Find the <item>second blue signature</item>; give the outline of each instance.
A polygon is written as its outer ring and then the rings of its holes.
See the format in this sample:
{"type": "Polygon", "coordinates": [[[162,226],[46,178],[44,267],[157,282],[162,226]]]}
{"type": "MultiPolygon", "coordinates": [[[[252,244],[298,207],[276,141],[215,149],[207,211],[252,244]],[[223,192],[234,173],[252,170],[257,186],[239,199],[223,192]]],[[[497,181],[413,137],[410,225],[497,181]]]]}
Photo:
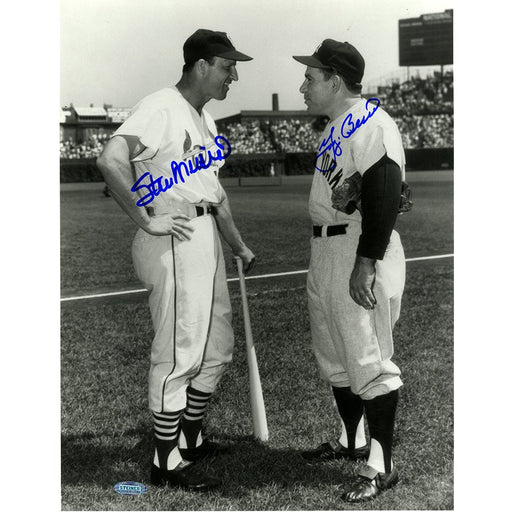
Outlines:
{"type": "Polygon", "coordinates": [[[202,146],[199,147],[203,151],[185,161],[178,162],[172,161],[170,165],[172,173],[172,177],[166,178],[162,176],[155,178],[148,172],[143,173],[134,184],[131,189],[132,192],[147,192],[136,202],[137,206],[142,207],[147,205],[153,201],[159,194],[168,190],[174,185],[180,183],[185,183],[185,177],[204,169],[208,169],[213,161],[219,161],[224,160],[231,154],[231,145],[227,139],[219,135],[215,137],[215,143],[218,148],[214,156],[209,149],[205,157],[204,152],[206,148],[202,146]],[[148,178],[149,182],[143,183],[148,178]]]}
{"type": "Polygon", "coordinates": [[[369,98],[366,102],[365,106],[367,113],[360,118],[354,119],[352,113],[347,114],[341,125],[339,137],[334,134],[335,126],[331,127],[328,137],[322,141],[319,147],[315,163],[315,168],[321,172],[326,173],[333,170],[337,164],[337,158],[341,156],[343,152],[341,145],[342,138],[347,139],[370,119],[379,107],[381,101],[377,98],[369,98]],[[331,155],[324,155],[328,151],[332,151],[332,158],[325,158],[331,155]],[[320,168],[318,165],[318,160],[322,158],[320,168]]]}

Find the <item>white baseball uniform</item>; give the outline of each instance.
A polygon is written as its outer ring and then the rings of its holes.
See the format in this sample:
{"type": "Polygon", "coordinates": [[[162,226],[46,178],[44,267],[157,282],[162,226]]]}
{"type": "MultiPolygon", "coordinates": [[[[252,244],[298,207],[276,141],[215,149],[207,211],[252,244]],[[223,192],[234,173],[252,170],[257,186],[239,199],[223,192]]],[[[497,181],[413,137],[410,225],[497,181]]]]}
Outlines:
{"type": "Polygon", "coordinates": [[[223,164],[222,147],[214,142],[217,133],[214,121],[204,109],[200,115],[181,94],[176,87],[168,87],[146,97],[135,106],[130,116],[114,134],[137,136],[146,149],[132,160],[138,185],[138,198],[145,196],[148,189],[141,186],[152,178],[166,184],[166,190],[152,195],[153,199],[145,205],[156,215],[164,213],[184,213],[192,217],[191,224],[195,229],[190,240],[181,241],[172,236],[153,236],[139,229],[133,242],[132,253],[136,274],[150,291],[149,304],[155,333],[152,345],[149,379],[149,408],[156,412],[178,411],[185,408],[187,385],[206,393],[213,392],[232,356],[234,340],[231,324],[231,308],[227,286],[223,254],[216,224],[211,214],[198,215],[195,207],[218,203],[223,200],[223,191],[218,178],[219,169],[223,164]]]}
{"type": "Polygon", "coordinates": [[[322,378],[335,387],[351,387],[353,392],[368,400],[396,389],[402,385],[399,368],[391,361],[393,350],[392,329],[399,316],[401,299],[405,281],[405,259],[399,235],[394,230],[383,259],[376,262],[376,276],[373,292],[377,302],[373,310],[367,310],[355,303],[349,293],[349,282],[361,233],[361,213],[357,210],[350,215],[332,208],[331,192],[357,171],[362,175],[385,155],[398,164],[405,181],[405,157],[399,132],[394,122],[387,113],[361,99],[342,115],[328,124],[323,133],[309,200],[309,212],[314,226],[323,226],[321,236],[311,238],[311,256],[307,286],[313,348],[322,378]],[[345,234],[326,236],[326,226],[343,225],[347,225],[345,234]]]}

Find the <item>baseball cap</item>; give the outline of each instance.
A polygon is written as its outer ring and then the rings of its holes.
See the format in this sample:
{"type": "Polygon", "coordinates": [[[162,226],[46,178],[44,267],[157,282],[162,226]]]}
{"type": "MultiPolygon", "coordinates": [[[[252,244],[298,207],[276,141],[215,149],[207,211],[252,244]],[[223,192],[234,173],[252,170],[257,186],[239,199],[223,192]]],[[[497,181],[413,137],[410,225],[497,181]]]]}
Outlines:
{"type": "Polygon", "coordinates": [[[198,29],[185,41],[183,49],[185,63],[192,63],[200,59],[206,59],[215,56],[238,61],[245,61],[252,60],[252,57],[237,51],[225,32],[214,31],[206,29],[198,29]]]}
{"type": "Polygon", "coordinates": [[[325,39],[322,43],[311,56],[293,56],[294,59],[301,63],[314,68],[333,69],[339,73],[346,81],[354,85],[359,85],[363,77],[365,65],[364,59],[355,47],[347,42],[339,42],[332,39],[325,39]]]}

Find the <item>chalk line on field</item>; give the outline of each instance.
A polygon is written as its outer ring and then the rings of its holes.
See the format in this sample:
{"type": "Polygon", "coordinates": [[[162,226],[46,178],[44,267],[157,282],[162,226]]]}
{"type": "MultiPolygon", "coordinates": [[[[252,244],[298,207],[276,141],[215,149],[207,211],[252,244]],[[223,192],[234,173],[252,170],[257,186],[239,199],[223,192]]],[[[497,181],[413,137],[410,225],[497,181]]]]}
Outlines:
{"type": "MultiPolygon", "coordinates": [[[[135,289],[131,290],[128,290],[87,295],[61,298],[60,301],[62,302],[109,297],[133,294],[148,292],[146,289],[135,289]]],[[[245,280],[279,277],[291,275],[303,274],[308,272],[307,268],[306,270],[302,270],[268,274],[252,276],[247,276],[245,280]]],[[[447,258],[453,257],[455,254],[445,254],[443,255],[428,256],[412,258],[407,258],[405,262],[422,261],[447,258]]],[[[240,279],[236,277],[234,278],[228,278],[226,282],[234,282],[240,279]]]]}

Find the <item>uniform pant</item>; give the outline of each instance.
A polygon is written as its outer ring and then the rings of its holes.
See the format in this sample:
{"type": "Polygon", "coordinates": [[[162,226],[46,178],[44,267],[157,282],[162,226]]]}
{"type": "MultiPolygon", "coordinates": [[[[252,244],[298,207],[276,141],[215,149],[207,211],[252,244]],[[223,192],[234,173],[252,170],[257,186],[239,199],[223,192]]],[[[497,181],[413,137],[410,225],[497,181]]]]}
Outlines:
{"type": "Polygon", "coordinates": [[[136,274],[150,292],[149,303],[154,330],[149,377],[149,408],[157,413],[181,410],[186,407],[186,389],[189,384],[197,390],[209,393],[214,391],[226,367],[232,358],[234,340],[231,322],[231,309],[226,278],[224,258],[216,224],[211,214],[194,218],[190,221],[195,230],[191,240],[180,241],[172,236],[152,236],[141,230],[137,232],[131,248],[136,274]]]}
{"type": "Polygon", "coordinates": [[[401,300],[405,281],[405,259],[399,235],[393,231],[384,259],[376,261],[376,276],[373,292],[377,302],[373,310],[367,310],[355,303],[349,293],[349,282],[355,259],[360,230],[349,225],[346,235],[311,238],[311,258],[307,286],[313,350],[323,379],[334,387],[350,387],[353,392],[368,400],[397,389],[402,385],[399,368],[390,360],[393,354],[393,342],[392,329],[399,316],[401,300]]]}

